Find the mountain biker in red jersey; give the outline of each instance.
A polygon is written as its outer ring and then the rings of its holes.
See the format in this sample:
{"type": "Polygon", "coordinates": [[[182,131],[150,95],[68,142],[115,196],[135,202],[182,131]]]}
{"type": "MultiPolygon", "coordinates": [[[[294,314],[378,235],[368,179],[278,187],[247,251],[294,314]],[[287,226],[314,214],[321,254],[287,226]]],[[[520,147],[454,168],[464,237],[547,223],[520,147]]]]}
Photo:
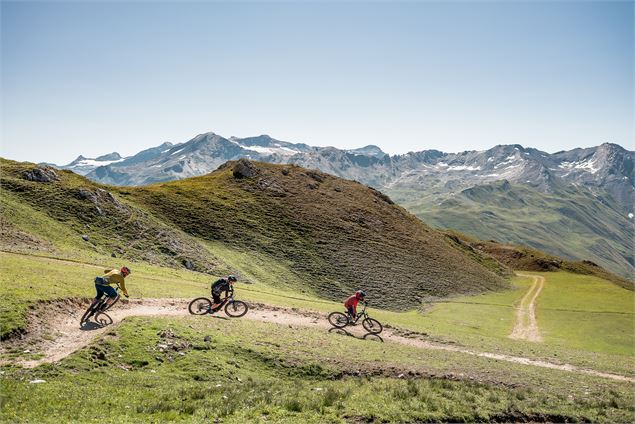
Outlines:
{"type": "Polygon", "coordinates": [[[344,306],[346,307],[351,324],[352,324],[357,315],[356,309],[357,305],[360,301],[364,302],[366,294],[363,290],[357,290],[355,294],[346,299],[344,306]]]}

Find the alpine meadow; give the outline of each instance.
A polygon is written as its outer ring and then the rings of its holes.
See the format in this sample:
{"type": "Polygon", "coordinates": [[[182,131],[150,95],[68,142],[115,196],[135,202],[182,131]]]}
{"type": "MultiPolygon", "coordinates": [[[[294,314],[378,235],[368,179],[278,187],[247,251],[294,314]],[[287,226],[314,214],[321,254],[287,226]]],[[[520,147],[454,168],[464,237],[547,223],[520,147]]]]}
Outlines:
{"type": "Polygon", "coordinates": [[[634,127],[635,2],[346,1],[44,2],[0,1],[0,424],[45,423],[401,424],[412,423],[635,423],[635,141],[634,127]]]}

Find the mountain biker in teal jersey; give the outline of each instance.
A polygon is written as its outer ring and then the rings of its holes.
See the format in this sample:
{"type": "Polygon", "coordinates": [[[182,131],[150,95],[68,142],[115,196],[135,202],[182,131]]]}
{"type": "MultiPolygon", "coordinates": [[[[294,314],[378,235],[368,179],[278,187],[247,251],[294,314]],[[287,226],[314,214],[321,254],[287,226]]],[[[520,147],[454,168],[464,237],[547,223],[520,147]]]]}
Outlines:
{"type": "Polygon", "coordinates": [[[222,301],[220,296],[221,292],[225,291],[225,296],[227,296],[229,292],[231,286],[233,286],[233,283],[237,281],[237,276],[233,275],[229,275],[225,278],[222,278],[213,283],[211,287],[211,290],[214,303],[211,307],[211,311],[214,312],[216,308],[220,305],[222,301]]]}
{"type": "Polygon", "coordinates": [[[356,309],[357,305],[360,301],[364,302],[366,294],[363,290],[357,290],[355,294],[346,299],[344,306],[346,307],[349,317],[350,322],[353,323],[354,319],[355,319],[357,314],[356,309]]]}
{"type": "Polygon", "coordinates": [[[118,283],[125,297],[129,297],[129,295],[125,285],[125,279],[132,271],[126,266],[124,266],[120,269],[108,269],[104,270],[105,276],[95,278],[96,297],[93,301],[93,304],[99,301],[104,294],[109,298],[104,304],[103,309],[107,309],[114,301],[117,296],[116,290],[111,286],[118,283]]]}

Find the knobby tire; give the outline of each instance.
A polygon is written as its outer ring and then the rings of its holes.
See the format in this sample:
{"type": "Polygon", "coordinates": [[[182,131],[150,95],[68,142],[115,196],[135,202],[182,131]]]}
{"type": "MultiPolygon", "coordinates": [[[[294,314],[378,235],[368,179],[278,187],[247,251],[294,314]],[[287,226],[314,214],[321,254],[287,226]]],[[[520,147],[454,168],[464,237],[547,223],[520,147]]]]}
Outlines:
{"type": "Polygon", "coordinates": [[[188,309],[191,314],[196,315],[204,315],[210,313],[211,309],[212,303],[209,298],[201,297],[202,298],[197,298],[190,302],[188,309]]]}
{"type": "Polygon", "coordinates": [[[378,321],[374,319],[370,318],[367,318],[363,320],[362,324],[365,330],[373,334],[378,334],[382,332],[383,328],[382,324],[378,321]]]}
{"type": "Polygon", "coordinates": [[[333,312],[329,314],[328,319],[329,323],[333,326],[337,328],[343,328],[347,325],[349,321],[347,316],[343,313],[339,312],[333,312]]]}
{"type": "Polygon", "coordinates": [[[241,301],[234,300],[233,302],[229,302],[226,304],[224,309],[226,314],[230,317],[236,318],[244,316],[248,310],[248,306],[245,302],[241,301]]]}

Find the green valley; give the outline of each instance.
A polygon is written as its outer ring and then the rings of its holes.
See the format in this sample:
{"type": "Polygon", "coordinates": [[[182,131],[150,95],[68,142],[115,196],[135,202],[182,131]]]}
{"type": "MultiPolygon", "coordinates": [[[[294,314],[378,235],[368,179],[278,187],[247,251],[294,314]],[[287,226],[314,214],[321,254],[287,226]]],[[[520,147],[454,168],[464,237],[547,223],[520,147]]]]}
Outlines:
{"type": "Polygon", "coordinates": [[[394,200],[432,226],[460,231],[482,240],[494,240],[501,243],[525,244],[561,257],[592,260],[608,270],[625,277],[632,276],[634,260],[632,251],[635,234],[632,221],[625,215],[622,207],[609,195],[597,195],[587,188],[573,185],[557,185],[550,192],[544,193],[527,186],[502,181],[471,187],[456,193],[441,194],[439,187],[432,180],[425,191],[404,187],[391,189],[386,191],[394,200]]]}

